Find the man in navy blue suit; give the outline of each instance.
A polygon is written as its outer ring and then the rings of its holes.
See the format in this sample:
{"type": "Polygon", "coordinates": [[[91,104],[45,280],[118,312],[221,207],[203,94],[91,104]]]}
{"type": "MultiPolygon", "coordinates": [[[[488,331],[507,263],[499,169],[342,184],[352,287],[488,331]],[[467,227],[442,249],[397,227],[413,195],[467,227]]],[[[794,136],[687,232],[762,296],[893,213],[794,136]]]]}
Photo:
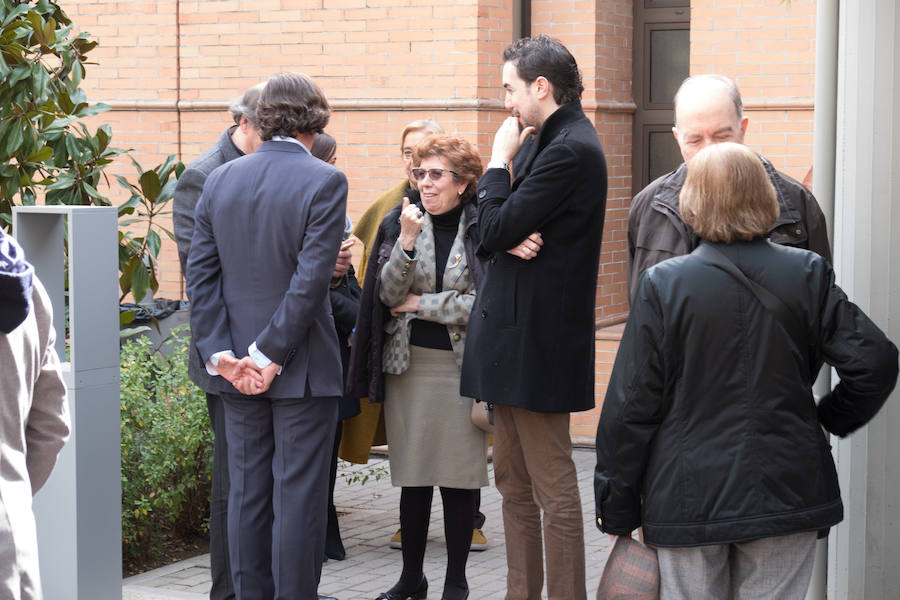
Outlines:
{"type": "Polygon", "coordinates": [[[195,228],[187,265],[187,288],[192,307],[191,325],[198,352],[213,378],[210,384],[224,399],[230,482],[228,517],[228,538],[235,592],[239,600],[283,598],[316,600],[325,540],[329,462],[342,386],[339,348],[327,292],[343,234],[348,180],[338,169],[309,155],[309,147],[328,122],[331,110],[323,93],[307,75],[286,72],[270,79],[260,95],[257,113],[263,143],[255,152],[226,163],[208,176],[195,212],[195,228]]]}

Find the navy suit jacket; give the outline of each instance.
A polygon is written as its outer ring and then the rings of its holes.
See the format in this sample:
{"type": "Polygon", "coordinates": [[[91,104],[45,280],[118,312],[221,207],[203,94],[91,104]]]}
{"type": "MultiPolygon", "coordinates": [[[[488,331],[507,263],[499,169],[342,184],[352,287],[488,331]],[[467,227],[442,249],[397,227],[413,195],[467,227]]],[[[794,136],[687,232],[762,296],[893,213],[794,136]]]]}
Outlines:
{"type": "MultiPolygon", "coordinates": [[[[213,171],[207,180],[195,212],[195,228],[187,264],[187,290],[191,305],[191,330],[203,363],[218,351],[233,350],[237,357],[246,355],[248,346],[255,341],[259,350],[284,369],[264,395],[273,398],[305,397],[307,388],[313,397],[341,396],[342,386],[340,354],[328,293],[330,281],[344,229],[348,180],[337,168],[315,158],[296,144],[282,141],[266,141],[254,153],[229,162],[213,171]]],[[[214,377],[211,386],[218,392],[237,392],[223,377],[214,377]]]]}

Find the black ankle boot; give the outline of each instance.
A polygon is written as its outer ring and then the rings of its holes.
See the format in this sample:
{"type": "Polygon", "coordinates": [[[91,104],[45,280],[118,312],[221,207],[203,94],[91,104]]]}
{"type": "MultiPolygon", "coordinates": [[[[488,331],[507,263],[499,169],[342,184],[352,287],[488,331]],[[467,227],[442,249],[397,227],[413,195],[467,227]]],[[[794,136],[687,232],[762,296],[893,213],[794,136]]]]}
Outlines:
{"type": "Polygon", "coordinates": [[[442,596],[442,600],[466,600],[469,596],[469,589],[467,584],[465,581],[459,582],[445,581],[444,588],[442,596]]]}
{"type": "Polygon", "coordinates": [[[378,596],[375,600],[422,600],[427,597],[428,583],[424,574],[419,584],[414,590],[400,588],[396,585],[386,592],[378,596]]]}
{"type": "Polygon", "coordinates": [[[339,534],[338,534],[336,538],[330,536],[326,538],[325,551],[325,555],[327,559],[333,559],[339,561],[345,560],[346,556],[346,552],[339,534]]]}

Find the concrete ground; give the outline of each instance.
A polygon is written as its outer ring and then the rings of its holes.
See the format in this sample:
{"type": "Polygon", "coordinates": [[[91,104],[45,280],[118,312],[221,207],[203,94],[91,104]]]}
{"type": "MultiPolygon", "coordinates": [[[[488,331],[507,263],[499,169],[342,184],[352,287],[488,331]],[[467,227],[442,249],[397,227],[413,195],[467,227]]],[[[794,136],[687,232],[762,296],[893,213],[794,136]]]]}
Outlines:
{"type": "MultiPolygon", "coordinates": [[[[339,472],[334,495],[347,556],[345,561],[328,561],[323,567],[319,594],[335,596],[340,600],[372,600],[395,583],[401,571],[402,561],[400,550],[389,549],[388,540],[398,527],[399,489],[390,485],[387,458],[373,457],[368,466],[352,465],[339,472]],[[356,476],[363,477],[369,474],[369,480],[363,485],[358,481],[347,484],[356,476]],[[379,473],[384,475],[378,480],[374,480],[379,473]]],[[[492,487],[482,488],[482,511],[488,517],[483,531],[488,539],[488,550],[470,553],[467,570],[472,600],[502,600],[505,594],[506,564],[500,496],[493,484],[493,468],[489,471],[492,487]]],[[[203,555],[125,579],[123,583],[123,600],[197,600],[208,597],[210,583],[208,555],[203,555]]],[[[577,470],[583,508],[586,551],[588,596],[593,597],[611,545],[608,537],[600,533],[594,523],[593,474],[595,455],[592,449],[576,449],[573,454],[577,470]]],[[[432,518],[425,559],[425,572],[430,583],[429,598],[440,598],[446,562],[446,548],[443,535],[442,510],[439,493],[435,493],[432,518]]]]}

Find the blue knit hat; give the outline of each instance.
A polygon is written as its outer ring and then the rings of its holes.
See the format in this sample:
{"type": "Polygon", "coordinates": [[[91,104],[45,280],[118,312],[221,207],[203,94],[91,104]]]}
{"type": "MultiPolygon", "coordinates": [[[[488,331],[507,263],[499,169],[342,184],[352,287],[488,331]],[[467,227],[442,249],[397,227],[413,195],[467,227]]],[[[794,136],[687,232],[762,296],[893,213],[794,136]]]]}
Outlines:
{"type": "Polygon", "coordinates": [[[27,317],[32,307],[32,280],[34,273],[32,265],[26,262],[23,251],[14,238],[0,231],[0,332],[9,333],[19,326],[27,317]]]}

